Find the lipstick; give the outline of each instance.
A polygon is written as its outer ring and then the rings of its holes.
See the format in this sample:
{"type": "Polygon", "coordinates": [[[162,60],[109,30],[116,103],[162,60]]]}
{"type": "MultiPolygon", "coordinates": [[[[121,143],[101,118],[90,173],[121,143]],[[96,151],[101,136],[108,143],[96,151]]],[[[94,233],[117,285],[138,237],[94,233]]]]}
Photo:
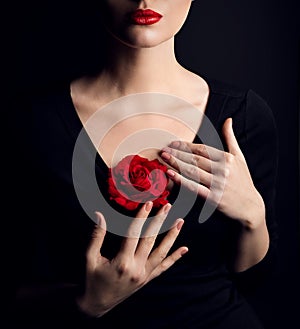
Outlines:
{"type": "Polygon", "coordinates": [[[137,25],[151,25],[156,23],[160,21],[160,20],[163,16],[160,14],[150,9],[146,9],[144,10],[142,9],[138,9],[130,14],[130,18],[131,22],[137,25]]]}

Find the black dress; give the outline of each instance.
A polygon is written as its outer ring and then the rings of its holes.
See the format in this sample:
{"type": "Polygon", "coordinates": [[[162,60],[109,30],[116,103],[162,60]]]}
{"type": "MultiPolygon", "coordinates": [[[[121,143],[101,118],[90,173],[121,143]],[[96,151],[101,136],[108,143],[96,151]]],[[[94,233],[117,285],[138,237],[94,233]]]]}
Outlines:
{"type": "MultiPolygon", "coordinates": [[[[207,80],[211,90],[206,111],[207,116],[220,135],[225,118],[232,117],[234,131],[245,157],[255,185],[265,201],[267,222],[271,241],[268,253],[261,262],[245,272],[237,274],[231,273],[227,266],[238,229],[236,222],[227,218],[216,210],[204,224],[197,223],[202,200],[198,200],[185,218],[185,224],[174,246],[188,245],[190,251],[172,267],[98,320],[89,318],[77,310],[74,298],[80,291],[84,281],[85,267],[85,254],[94,226],[81,207],[75,194],[72,178],[72,156],[75,143],[82,126],[72,103],[68,84],[49,94],[34,97],[29,108],[21,109],[20,130],[22,134],[21,144],[24,156],[20,162],[20,187],[18,192],[28,220],[18,222],[19,242],[23,252],[20,261],[19,287],[24,287],[18,295],[17,328],[117,328],[121,322],[122,327],[150,329],[166,328],[259,329],[262,325],[240,292],[239,287],[252,289],[268,276],[273,259],[277,236],[274,210],[277,157],[276,132],[272,113],[264,100],[251,90],[244,91],[220,82],[207,80]]],[[[97,180],[105,192],[108,169],[98,153],[95,160],[91,155],[94,151],[91,143],[86,146],[86,157],[83,161],[94,161],[97,180]]],[[[103,251],[110,258],[117,252],[121,240],[119,236],[108,232],[103,251]]]]}

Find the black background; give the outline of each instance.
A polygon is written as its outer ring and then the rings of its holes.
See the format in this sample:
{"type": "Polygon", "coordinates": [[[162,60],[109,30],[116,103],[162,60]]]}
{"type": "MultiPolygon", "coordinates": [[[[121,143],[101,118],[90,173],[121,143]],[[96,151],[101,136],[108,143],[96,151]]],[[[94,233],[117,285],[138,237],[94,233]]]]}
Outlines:
{"type": "MultiPolygon", "coordinates": [[[[299,109],[300,63],[299,57],[300,45],[300,28],[299,1],[295,0],[195,0],[186,24],[176,37],[176,51],[178,60],[186,67],[205,76],[226,81],[245,88],[251,88],[261,95],[268,103],[273,111],[278,129],[280,154],[277,190],[277,210],[280,234],[279,247],[279,259],[277,272],[261,290],[252,292],[248,297],[267,328],[296,328],[300,327],[299,312],[300,251],[299,236],[300,229],[299,210],[299,109]]],[[[54,85],[82,71],[85,67],[82,63],[92,64],[101,53],[101,33],[91,33],[92,29],[101,29],[97,22],[87,18],[85,13],[76,1],[59,1],[27,1],[14,10],[12,25],[17,28],[18,35],[10,39],[12,52],[13,91],[32,92],[39,88],[54,85]]]]}

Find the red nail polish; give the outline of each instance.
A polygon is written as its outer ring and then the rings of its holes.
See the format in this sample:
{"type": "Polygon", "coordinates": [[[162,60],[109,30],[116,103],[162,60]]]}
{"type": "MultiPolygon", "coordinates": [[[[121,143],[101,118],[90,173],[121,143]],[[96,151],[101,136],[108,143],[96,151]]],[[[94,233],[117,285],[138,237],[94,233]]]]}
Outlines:
{"type": "Polygon", "coordinates": [[[182,226],[183,226],[184,222],[182,219],[177,225],[177,229],[180,230],[181,230],[182,226]]]}
{"type": "Polygon", "coordinates": [[[161,155],[163,159],[170,160],[171,157],[170,154],[166,153],[165,151],[164,153],[161,154],[163,155],[161,155]]]}
{"type": "Polygon", "coordinates": [[[167,204],[164,206],[164,210],[165,214],[169,214],[167,213],[169,212],[171,208],[171,204],[167,204]]]}
{"type": "Polygon", "coordinates": [[[186,249],[181,252],[181,256],[182,256],[188,252],[188,249],[186,249]]]}
{"type": "Polygon", "coordinates": [[[101,213],[97,212],[95,212],[96,218],[96,223],[98,226],[102,226],[101,225],[103,222],[103,215],[101,213]]]}
{"type": "Polygon", "coordinates": [[[153,204],[151,201],[147,201],[149,202],[146,202],[145,207],[146,211],[151,211],[152,207],[152,203],[153,204]]]}
{"type": "Polygon", "coordinates": [[[180,142],[176,141],[175,141],[171,143],[171,146],[175,148],[178,148],[180,146],[180,142]]]}
{"type": "Polygon", "coordinates": [[[172,170],[167,170],[167,174],[172,177],[176,176],[175,175],[175,172],[172,170]]]}

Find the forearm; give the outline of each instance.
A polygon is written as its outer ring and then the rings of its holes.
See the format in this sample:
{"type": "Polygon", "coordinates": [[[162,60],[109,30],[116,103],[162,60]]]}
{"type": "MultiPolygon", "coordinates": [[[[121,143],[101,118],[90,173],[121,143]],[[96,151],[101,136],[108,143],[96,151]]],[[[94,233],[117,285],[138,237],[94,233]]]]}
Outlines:
{"type": "Polygon", "coordinates": [[[240,229],[238,233],[235,254],[233,261],[232,268],[234,272],[241,272],[246,270],[258,263],[264,258],[269,248],[269,244],[270,240],[265,218],[265,214],[264,211],[258,211],[257,214],[252,214],[252,218],[243,220],[242,219],[240,229]]]}

